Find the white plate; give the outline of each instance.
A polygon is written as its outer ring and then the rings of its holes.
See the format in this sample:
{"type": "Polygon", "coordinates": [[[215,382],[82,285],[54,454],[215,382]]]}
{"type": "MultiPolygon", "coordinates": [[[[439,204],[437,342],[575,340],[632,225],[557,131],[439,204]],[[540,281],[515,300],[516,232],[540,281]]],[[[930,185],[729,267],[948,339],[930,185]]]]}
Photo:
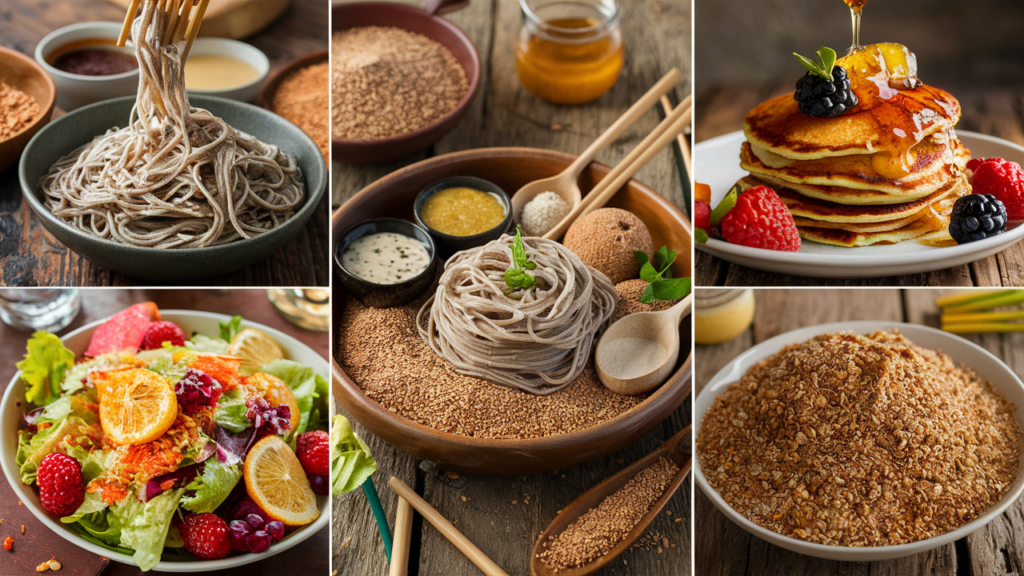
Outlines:
{"type": "MultiPolygon", "coordinates": [[[[1024,383],[999,359],[984,349],[958,336],[928,326],[884,321],[852,321],[807,327],[776,336],[753,347],[737,357],[718,372],[696,398],[694,409],[694,437],[698,438],[703,417],[717,395],[739,379],[756,363],[771,356],[786,346],[806,341],[817,335],[845,331],[863,334],[895,328],[915,344],[946,353],[956,362],[974,369],[979,376],[991,382],[1006,398],[1017,406],[1014,416],[1024,429],[1024,383]]],[[[693,471],[697,484],[713,503],[732,521],[758,538],[795,552],[825,559],[858,562],[884,560],[912,555],[954,542],[982,527],[1001,514],[1024,492],[1024,458],[1015,481],[1008,493],[995,505],[975,520],[951,532],[914,543],[879,547],[851,547],[829,546],[797,540],[766,529],[747,519],[730,507],[708,483],[702,472],[698,458],[694,458],[693,471]]]]}
{"type": "MultiPolygon", "coordinates": [[[[112,551],[84,539],[68,525],[62,523],[43,509],[36,491],[20,481],[19,469],[15,462],[18,440],[18,427],[22,412],[17,403],[25,404],[24,385],[19,370],[11,380],[0,402],[0,462],[7,480],[18,497],[43,524],[70,542],[95,554],[123,563],[135,565],[132,556],[112,551]]],[[[291,533],[262,553],[239,554],[216,560],[184,561],[162,561],[152,570],[167,572],[200,572],[225,569],[256,562],[289,549],[327,526],[330,518],[330,499],[326,496],[316,495],[320,515],[314,522],[291,533]]],[[[328,380],[329,366],[327,360],[296,339],[275,329],[244,320],[242,325],[260,329],[279,342],[288,358],[311,368],[322,377],[328,380]]],[[[230,321],[230,316],[206,312],[173,310],[161,310],[161,318],[176,323],[188,334],[195,332],[210,335],[219,334],[219,323],[230,321]]],[[[61,339],[66,347],[81,357],[88,345],[94,330],[107,319],[102,319],[73,331],[61,339]]]]}
{"type": "MultiPolygon", "coordinates": [[[[966,264],[999,253],[1024,238],[1024,225],[1015,223],[1013,228],[997,236],[968,244],[942,248],[927,246],[913,240],[891,245],[848,248],[803,240],[799,251],[795,253],[751,248],[711,238],[706,245],[694,244],[697,248],[729,262],[774,273],[813,277],[854,279],[908,275],[945,269],[966,264]]],[[[713,207],[717,205],[737,181],[749,174],[740,167],[740,150],[745,138],[742,130],[699,143],[693,148],[695,179],[711,186],[713,207]]],[[[1024,165],[1024,147],[1004,140],[976,133],[957,131],[958,136],[975,158],[1001,157],[1024,165]]]]}

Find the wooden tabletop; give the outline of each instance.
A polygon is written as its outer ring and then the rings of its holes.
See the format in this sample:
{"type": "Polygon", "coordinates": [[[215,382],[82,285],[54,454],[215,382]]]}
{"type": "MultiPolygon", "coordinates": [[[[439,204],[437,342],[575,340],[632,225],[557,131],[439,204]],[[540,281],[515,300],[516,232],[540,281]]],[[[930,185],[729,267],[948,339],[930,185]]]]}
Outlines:
{"type": "MultiPolygon", "coordinates": [[[[833,562],[802,555],[769,544],[751,535],[733,523],[713,505],[700,489],[695,493],[695,573],[710,576],[728,575],[789,576],[842,574],[847,575],[889,574],[908,576],[934,576],[1019,574],[1024,561],[1024,535],[1019,528],[1024,501],[1020,500],[985,527],[952,544],[910,557],[870,563],[833,562]]],[[[696,346],[695,382],[697,394],[718,370],[755,344],[775,336],[801,327],[848,320],[879,320],[900,321],[938,327],[938,312],[934,299],[953,290],[924,289],[904,290],[888,289],[774,290],[756,290],[756,312],[752,327],[730,342],[715,346],[696,346]]],[[[1016,374],[1024,374],[1024,334],[966,336],[1004,361],[1016,374]]]]}
{"type": "MultiPolygon", "coordinates": [[[[107,317],[136,302],[153,301],[162,309],[184,309],[242,316],[247,320],[269,326],[292,336],[327,358],[329,347],[327,333],[304,330],[289,323],[268,301],[266,289],[171,290],[155,289],[103,290],[81,290],[82,309],[70,326],[58,334],[62,335],[90,322],[107,317]]],[[[14,492],[6,482],[1,482],[0,490],[0,517],[7,517],[0,525],[0,538],[15,537],[14,554],[0,553],[0,575],[22,575],[35,574],[34,567],[54,555],[65,565],[61,573],[98,575],[97,568],[105,576],[126,576],[143,574],[136,566],[105,561],[69,544],[28,513],[26,508],[16,506],[14,492]],[[18,535],[21,523],[26,526],[25,536],[18,535]],[[72,558],[81,558],[76,566],[72,558]]],[[[259,562],[238,569],[217,572],[223,575],[327,574],[330,542],[329,531],[326,527],[295,547],[259,562]]],[[[13,376],[14,364],[24,356],[26,342],[30,334],[0,323],[0,365],[8,369],[0,380],[0,395],[13,376]]]]}
{"type": "MultiPolygon", "coordinates": [[[[336,207],[373,181],[401,167],[429,157],[470,148],[498,146],[530,146],[578,154],[672,66],[677,66],[688,79],[690,56],[690,2],[681,1],[632,0],[624,4],[622,27],[627,49],[623,75],[611,91],[596,102],[581,106],[557,106],[544,103],[522,88],[516,75],[513,45],[521,24],[517,0],[471,3],[468,8],[447,16],[472,38],[482,58],[482,88],[467,115],[455,129],[432,148],[403,160],[381,165],[334,164],[334,203],[336,207]]],[[[595,461],[553,473],[502,477],[462,475],[455,479],[389,445],[356,424],[354,429],[366,440],[378,462],[378,471],[373,477],[389,519],[393,526],[397,499],[387,486],[389,476],[396,476],[413,488],[509,574],[528,573],[529,554],[536,539],[560,510],[592,486],[644,456],[690,422],[690,400],[634,445],[595,461]]],[[[384,550],[372,513],[361,490],[334,498],[333,568],[339,574],[386,574],[388,570],[384,550]]],[[[689,509],[691,484],[689,477],[649,530],[665,535],[673,546],[664,551],[632,549],[603,570],[601,574],[691,574],[689,509]]],[[[410,574],[479,574],[479,570],[418,515],[413,525],[410,574]]],[[[682,207],[684,198],[674,154],[666,150],[635,177],[682,207]]],[[[599,162],[614,165],[660,121],[662,114],[651,112],[597,158],[599,162]]],[[[675,102],[690,92],[688,80],[672,95],[675,102]]]]}
{"type": "MultiPolygon", "coordinates": [[[[154,282],[115,274],[94,265],[62,245],[44,229],[23,200],[15,166],[0,173],[0,285],[113,286],[151,286],[154,282]]],[[[268,258],[238,271],[190,284],[218,286],[327,286],[329,279],[328,217],[329,209],[326,197],[297,236],[268,258]]],[[[103,0],[8,0],[0,3],[0,44],[33,57],[36,44],[49,32],[73,23],[89,21],[123,21],[125,10],[103,0]]],[[[320,1],[296,0],[279,21],[247,41],[264,52],[271,61],[271,73],[298,57],[327,47],[328,4],[320,1]]],[[[55,117],[63,113],[56,109],[55,117]]]]}
{"type": "MultiPolygon", "coordinates": [[[[879,278],[851,280],[803,277],[770,273],[727,262],[697,249],[695,261],[695,285],[700,286],[939,286],[1024,286],[1024,243],[1018,243],[999,254],[964,265],[928,273],[879,278]]],[[[698,142],[742,129],[743,118],[754,106],[773,96],[792,92],[791,82],[784,85],[773,84],[758,86],[729,84],[712,86],[702,89],[696,100],[695,121],[695,138],[698,142]]],[[[949,89],[963,105],[962,117],[957,128],[991,135],[1024,145],[1024,118],[1017,113],[1020,97],[1019,90],[998,88],[974,89],[949,89]]],[[[698,166],[695,170],[697,182],[701,180],[698,166]]]]}

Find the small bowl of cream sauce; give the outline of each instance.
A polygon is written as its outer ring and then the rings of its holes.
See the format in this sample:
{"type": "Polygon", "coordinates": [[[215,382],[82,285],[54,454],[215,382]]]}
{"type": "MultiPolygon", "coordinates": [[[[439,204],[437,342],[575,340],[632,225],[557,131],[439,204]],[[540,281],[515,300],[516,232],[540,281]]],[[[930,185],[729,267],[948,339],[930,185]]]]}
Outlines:
{"type": "Polygon", "coordinates": [[[413,222],[394,218],[381,218],[363,222],[354,226],[342,234],[334,253],[336,275],[342,286],[353,296],[366,305],[379,308],[400,306],[409,303],[424,294],[436,281],[439,259],[435,245],[429,233],[413,222]]]}
{"type": "Polygon", "coordinates": [[[245,102],[252,102],[256,100],[270,71],[270,61],[263,52],[251,45],[240,41],[222,38],[198,38],[194,43],[188,60],[185,64],[185,80],[186,88],[189,93],[222,97],[245,102]]]}

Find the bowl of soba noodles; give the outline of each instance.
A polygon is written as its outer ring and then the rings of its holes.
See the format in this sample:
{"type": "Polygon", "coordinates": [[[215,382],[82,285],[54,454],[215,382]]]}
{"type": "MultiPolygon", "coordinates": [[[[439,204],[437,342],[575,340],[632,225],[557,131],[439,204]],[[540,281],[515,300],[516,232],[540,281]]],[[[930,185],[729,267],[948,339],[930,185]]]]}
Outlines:
{"type": "Polygon", "coordinates": [[[97,265],[117,273],[141,279],[177,283],[216,276],[247,266],[271,255],[301,231],[321,201],[329,179],[326,164],[315,143],[299,127],[264,109],[231,100],[187,94],[177,46],[160,42],[164,14],[148,2],[131,28],[140,68],[138,95],[99,102],[76,110],[49,124],[30,141],[20,161],[19,177],[26,200],[43,225],[59,242],[97,265]]]}

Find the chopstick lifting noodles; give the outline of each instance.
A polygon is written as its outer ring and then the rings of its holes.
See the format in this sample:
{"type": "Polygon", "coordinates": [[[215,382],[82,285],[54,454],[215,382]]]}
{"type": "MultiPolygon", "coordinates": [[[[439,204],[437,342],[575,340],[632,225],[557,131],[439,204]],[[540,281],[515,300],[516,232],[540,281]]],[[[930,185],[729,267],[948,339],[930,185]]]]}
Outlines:
{"type": "Polygon", "coordinates": [[[176,45],[161,42],[170,16],[154,2],[145,2],[142,14],[131,27],[140,67],[139,91],[127,128],[111,130],[58,161],[40,183],[47,207],[58,218],[89,234],[132,246],[163,248],[194,248],[223,244],[269,232],[291,218],[306,196],[300,170],[294,160],[280,149],[237,130],[206,110],[191,107],[185,90],[182,66],[176,45]]]}

